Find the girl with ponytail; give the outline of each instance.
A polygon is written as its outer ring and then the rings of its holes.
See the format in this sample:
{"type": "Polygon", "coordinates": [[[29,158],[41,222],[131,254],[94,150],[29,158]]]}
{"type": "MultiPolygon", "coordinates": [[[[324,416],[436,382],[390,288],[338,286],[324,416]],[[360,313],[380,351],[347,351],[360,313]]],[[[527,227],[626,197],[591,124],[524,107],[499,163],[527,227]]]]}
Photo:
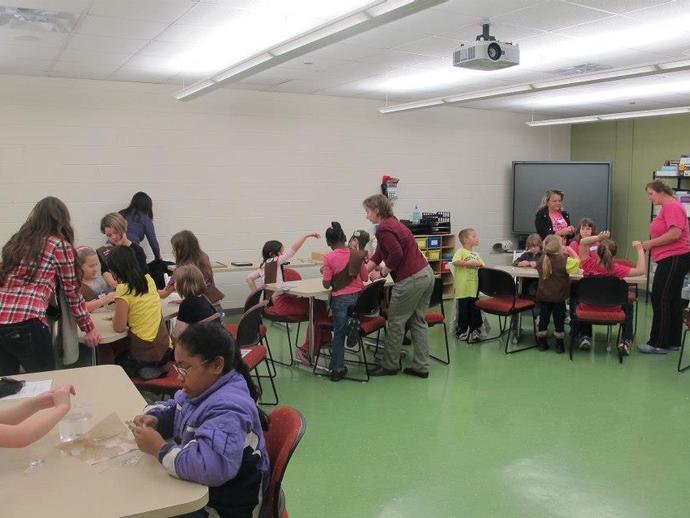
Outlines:
{"type": "MultiPolygon", "coordinates": [[[[632,245],[636,250],[638,258],[634,267],[628,261],[616,259],[617,247],[616,242],[610,239],[610,232],[604,231],[590,237],[583,237],[580,242],[579,255],[584,276],[612,276],[622,279],[646,274],[646,261],[645,252],[641,242],[633,240],[632,245]],[[598,243],[596,256],[590,254],[590,245],[598,243]]],[[[619,351],[624,355],[628,355],[633,335],[633,308],[631,303],[622,305],[626,315],[626,320],[623,326],[621,343],[617,344],[619,351]]],[[[581,334],[580,343],[580,348],[585,349],[591,345],[591,324],[578,324],[581,334]]],[[[576,306],[571,301],[571,306],[576,306]]]]}
{"type": "Polygon", "coordinates": [[[133,433],[140,449],[144,452],[155,456],[166,470],[175,477],[209,486],[209,502],[203,512],[211,516],[229,516],[245,518],[257,516],[262,500],[262,488],[268,487],[269,463],[262,427],[262,414],[255,403],[259,395],[242,360],[240,351],[229,333],[217,322],[191,324],[180,336],[175,352],[175,367],[182,387],[172,399],[154,404],[146,408],[143,415],[135,416],[133,433]]]}
{"type": "Polygon", "coordinates": [[[578,260],[566,257],[567,250],[559,236],[552,234],[546,237],[543,243],[543,255],[537,263],[537,269],[539,276],[536,299],[537,303],[536,311],[539,315],[539,323],[537,335],[537,347],[541,352],[549,348],[547,339],[548,333],[548,327],[552,314],[554,322],[556,345],[556,352],[561,353],[565,352],[564,341],[564,329],[566,306],[565,302],[568,298],[570,290],[570,272],[577,271],[578,260]]]}

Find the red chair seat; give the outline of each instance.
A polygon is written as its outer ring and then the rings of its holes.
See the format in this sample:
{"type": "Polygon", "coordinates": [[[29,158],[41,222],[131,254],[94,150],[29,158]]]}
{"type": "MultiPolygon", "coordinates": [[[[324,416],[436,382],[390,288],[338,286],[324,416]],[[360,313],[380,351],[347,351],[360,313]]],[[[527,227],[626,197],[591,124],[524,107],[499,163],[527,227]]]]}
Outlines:
{"type": "Polygon", "coordinates": [[[578,304],[576,311],[576,318],[583,321],[609,323],[621,323],[625,321],[626,317],[625,312],[619,307],[598,307],[585,304],[578,304]]]}
{"type": "Polygon", "coordinates": [[[432,326],[444,322],[444,315],[440,312],[435,311],[431,310],[427,310],[425,316],[426,321],[428,326],[432,326]]]}
{"type": "Polygon", "coordinates": [[[535,305],[535,301],[518,297],[515,301],[515,305],[513,307],[513,298],[509,297],[491,297],[489,298],[481,298],[476,301],[475,305],[480,309],[492,314],[505,315],[509,315],[513,312],[521,312],[533,308],[535,305]]]}
{"type": "Polygon", "coordinates": [[[289,317],[277,313],[273,307],[268,307],[264,312],[264,317],[270,320],[278,322],[294,323],[298,323],[308,321],[308,316],[306,315],[302,317],[297,318],[289,317]]]}
{"type": "Polygon", "coordinates": [[[132,378],[133,384],[139,388],[155,393],[161,393],[172,394],[182,388],[176,371],[172,364],[174,362],[169,362],[167,366],[168,370],[166,376],[148,380],[138,377],[132,378]]]}
{"type": "MultiPolygon", "coordinates": [[[[238,324],[236,323],[224,323],[224,326],[232,336],[235,340],[237,338],[237,334],[238,324]]],[[[260,324],[259,328],[260,336],[264,337],[266,336],[267,328],[264,324],[260,324]]]]}
{"type": "Polygon", "coordinates": [[[252,346],[248,347],[241,347],[242,351],[250,351],[244,355],[242,359],[245,364],[249,370],[255,369],[261,362],[265,360],[267,355],[265,347],[261,346],[252,346]]]}

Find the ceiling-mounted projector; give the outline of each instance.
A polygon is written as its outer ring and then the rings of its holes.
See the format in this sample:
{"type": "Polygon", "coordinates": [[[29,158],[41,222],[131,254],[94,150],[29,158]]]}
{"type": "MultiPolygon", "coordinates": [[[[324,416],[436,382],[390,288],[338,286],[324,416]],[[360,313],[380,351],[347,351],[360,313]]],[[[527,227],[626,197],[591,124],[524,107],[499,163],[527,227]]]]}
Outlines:
{"type": "Polygon", "coordinates": [[[475,43],[466,45],[464,44],[453,53],[453,65],[458,67],[479,70],[495,70],[514,66],[519,64],[519,45],[506,42],[500,42],[490,35],[489,24],[483,24],[483,33],[477,36],[475,43]]]}

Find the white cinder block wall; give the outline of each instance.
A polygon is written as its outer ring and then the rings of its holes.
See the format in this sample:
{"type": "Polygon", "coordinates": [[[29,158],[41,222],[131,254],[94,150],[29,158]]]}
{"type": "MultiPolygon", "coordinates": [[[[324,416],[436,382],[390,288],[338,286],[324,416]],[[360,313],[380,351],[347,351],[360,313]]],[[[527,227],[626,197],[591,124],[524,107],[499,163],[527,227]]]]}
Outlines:
{"type": "MultiPolygon", "coordinates": [[[[49,78],[3,76],[0,84],[0,240],[3,244],[25,219],[34,202],[46,195],[59,196],[70,208],[79,243],[95,246],[104,242],[98,225],[103,214],[125,207],[134,191],[143,190],[153,197],[156,228],[164,255],[170,256],[169,237],[178,230],[192,229],[212,259],[258,261],[262,242],[273,238],[289,244],[301,233],[311,230],[323,231],[333,219],[341,222],[346,231],[369,227],[361,207],[362,198],[378,191],[382,174],[401,178],[396,214],[408,220],[415,203],[424,211],[450,210],[454,232],[465,226],[475,226],[481,239],[480,251],[488,260],[490,243],[511,237],[511,164],[513,160],[569,160],[570,137],[569,128],[527,128],[524,115],[443,107],[382,116],[377,111],[380,101],[232,90],[220,90],[190,102],[175,102],[171,86],[49,78]]],[[[227,307],[239,307],[247,291],[240,275],[222,275],[216,281],[227,294],[227,307]]],[[[300,254],[306,257],[310,251],[327,249],[324,240],[308,243],[300,254]]]]}

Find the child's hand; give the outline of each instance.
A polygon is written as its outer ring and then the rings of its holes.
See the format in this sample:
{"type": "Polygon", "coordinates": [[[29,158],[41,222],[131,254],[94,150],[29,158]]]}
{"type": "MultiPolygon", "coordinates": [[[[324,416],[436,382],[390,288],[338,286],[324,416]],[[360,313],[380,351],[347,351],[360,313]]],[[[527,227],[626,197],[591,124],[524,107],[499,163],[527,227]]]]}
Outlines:
{"type": "Polygon", "coordinates": [[[535,268],[536,268],[537,264],[537,262],[535,261],[530,261],[529,264],[530,267],[535,268]]]}
{"type": "Polygon", "coordinates": [[[610,231],[606,230],[603,231],[598,234],[598,236],[599,240],[608,239],[610,236],[610,231]]]}
{"type": "MultiPolygon", "coordinates": [[[[74,387],[70,384],[65,386],[58,386],[48,391],[42,393],[32,398],[37,411],[50,408],[57,406],[56,401],[56,393],[59,391],[67,391],[67,396],[68,408],[69,406],[69,394],[76,394],[74,387]]],[[[58,399],[62,400],[63,396],[61,394],[58,399]]]]}
{"type": "Polygon", "coordinates": [[[114,302],[115,301],[116,293],[117,292],[113,291],[108,293],[103,297],[103,299],[105,302],[105,304],[110,304],[114,302]]]}
{"type": "Polygon", "coordinates": [[[320,234],[317,232],[309,232],[311,233],[307,233],[305,237],[307,238],[312,237],[318,239],[320,238],[320,234]]]}
{"type": "Polygon", "coordinates": [[[137,426],[132,431],[136,442],[140,450],[153,456],[157,457],[161,448],[166,442],[158,432],[154,428],[137,426]]]}
{"type": "Polygon", "coordinates": [[[51,406],[57,407],[61,407],[68,410],[71,406],[71,401],[70,399],[71,395],[77,395],[73,385],[65,385],[57,387],[50,391],[52,393],[53,405],[51,406]]]}
{"type": "Polygon", "coordinates": [[[644,248],[642,242],[637,240],[632,242],[632,247],[638,250],[643,250],[644,252],[644,248]]]}
{"type": "Polygon", "coordinates": [[[377,270],[375,270],[371,272],[369,277],[371,281],[375,281],[382,278],[381,272],[377,270]]]}
{"type": "Polygon", "coordinates": [[[151,428],[156,429],[158,424],[158,420],[155,416],[147,415],[139,415],[134,417],[132,421],[138,427],[147,427],[151,428]]]}
{"type": "Polygon", "coordinates": [[[525,260],[518,262],[517,266],[520,267],[529,267],[530,265],[530,261],[526,260],[525,260]]]}

